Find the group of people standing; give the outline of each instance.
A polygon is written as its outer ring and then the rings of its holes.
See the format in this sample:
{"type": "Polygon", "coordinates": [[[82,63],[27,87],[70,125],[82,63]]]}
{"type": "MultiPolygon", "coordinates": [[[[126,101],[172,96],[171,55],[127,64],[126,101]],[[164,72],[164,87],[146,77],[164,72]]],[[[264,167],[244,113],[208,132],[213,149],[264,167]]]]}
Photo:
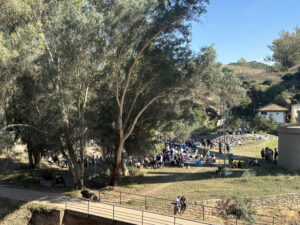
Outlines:
{"type": "Polygon", "coordinates": [[[261,151],[261,155],[262,159],[268,161],[266,162],[271,161],[277,161],[278,156],[278,152],[276,148],[275,149],[274,151],[271,149],[267,147],[264,150],[264,147],[261,151]]]}

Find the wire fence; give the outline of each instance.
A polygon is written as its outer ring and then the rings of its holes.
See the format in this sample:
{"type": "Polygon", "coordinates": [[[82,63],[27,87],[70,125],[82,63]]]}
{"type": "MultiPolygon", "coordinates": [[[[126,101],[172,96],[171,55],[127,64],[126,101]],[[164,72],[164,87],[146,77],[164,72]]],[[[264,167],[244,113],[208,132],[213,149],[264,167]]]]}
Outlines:
{"type": "MultiPolygon", "coordinates": [[[[137,194],[126,192],[111,191],[107,192],[101,192],[99,189],[98,195],[99,201],[112,204],[117,204],[121,206],[125,206],[129,208],[142,209],[148,211],[162,214],[167,215],[174,215],[174,205],[171,203],[175,201],[174,200],[156,197],[137,194]]],[[[193,203],[187,203],[187,207],[186,211],[182,214],[180,218],[191,218],[195,220],[208,221],[212,223],[217,223],[219,224],[224,222],[224,218],[220,215],[220,211],[223,211],[222,207],[216,207],[193,203]]],[[[254,219],[256,224],[261,225],[276,225],[276,217],[273,216],[256,214],[254,219]]],[[[245,222],[241,220],[239,215],[235,214],[236,215],[227,215],[226,220],[227,224],[237,225],[245,222]]]]}
{"type": "Polygon", "coordinates": [[[106,219],[110,219],[114,222],[115,221],[120,221],[134,224],[151,225],[200,225],[198,224],[213,225],[208,223],[185,218],[181,218],[173,216],[168,216],[164,215],[143,210],[136,209],[132,209],[125,207],[117,205],[105,203],[105,204],[88,200],[74,201],[69,200],[71,199],[66,199],[65,204],[65,210],[69,210],[83,213],[89,216],[93,215],[96,216],[100,216],[106,219]]]}

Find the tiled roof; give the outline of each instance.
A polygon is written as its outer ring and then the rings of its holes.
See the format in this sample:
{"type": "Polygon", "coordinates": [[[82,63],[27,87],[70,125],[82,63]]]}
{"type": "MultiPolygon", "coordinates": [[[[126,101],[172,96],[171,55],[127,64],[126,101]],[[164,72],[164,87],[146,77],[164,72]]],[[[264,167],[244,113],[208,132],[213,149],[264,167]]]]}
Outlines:
{"type": "Polygon", "coordinates": [[[271,103],[267,105],[259,108],[259,109],[256,110],[259,112],[263,112],[261,111],[267,112],[265,111],[274,112],[284,112],[289,110],[285,108],[276,104],[272,103],[271,103]]]}

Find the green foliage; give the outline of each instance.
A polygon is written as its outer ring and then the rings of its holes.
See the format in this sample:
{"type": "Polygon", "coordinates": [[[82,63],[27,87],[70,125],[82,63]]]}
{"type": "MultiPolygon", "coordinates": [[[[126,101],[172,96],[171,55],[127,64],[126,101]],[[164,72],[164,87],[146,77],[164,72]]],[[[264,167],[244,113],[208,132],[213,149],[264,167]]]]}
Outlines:
{"type": "Polygon", "coordinates": [[[253,199],[248,197],[242,196],[238,194],[238,195],[233,198],[236,204],[237,214],[239,218],[239,219],[243,221],[245,225],[255,224],[255,219],[256,211],[253,199]]]}
{"type": "Polygon", "coordinates": [[[232,130],[237,130],[237,129],[242,127],[242,124],[243,122],[240,118],[236,117],[232,116],[234,117],[229,118],[228,123],[229,128],[232,130]]]}
{"type": "Polygon", "coordinates": [[[273,55],[272,55],[271,59],[275,61],[281,65],[285,67],[291,67],[300,63],[300,29],[297,25],[294,32],[282,31],[280,33],[280,37],[274,40],[271,45],[269,45],[270,50],[273,51],[273,55]]]}
{"type": "Polygon", "coordinates": [[[14,138],[14,136],[15,138],[14,133],[10,132],[7,132],[5,131],[0,133],[0,156],[3,152],[3,151],[12,149],[14,145],[15,140],[14,138]]]}
{"type": "Polygon", "coordinates": [[[298,92],[294,97],[294,99],[298,102],[300,102],[300,92],[298,92]]]}
{"type": "Polygon", "coordinates": [[[277,84],[269,87],[263,94],[263,99],[261,99],[263,105],[273,102],[282,106],[284,106],[286,105],[286,101],[288,97],[288,92],[284,86],[279,84],[277,84]]]}
{"type": "Polygon", "coordinates": [[[269,117],[271,118],[268,120],[263,117],[259,115],[256,115],[253,120],[251,125],[253,129],[257,132],[262,131],[272,134],[277,134],[277,130],[278,124],[274,119],[273,117],[269,117]]]}
{"type": "Polygon", "coordinates": [[[284,91],[280,93],[280,94],[276,96],[274,100],[275,100],[274,102],[279,105],[286,106],[287,102],[288,97],[289,99],[289,92],[286,90],[284,90],[284,91]]]}
{"type": "Polygon", "coordinates": [[[293,75],[291,73],[287,73],[281,78],[286,81],[291,80],[293,79],[293,75]]]}
{"type": "Polygon", "coordinates": [[[270,72],[286,72],[288,71],[288,67],[286,66],[284,66],[279,64],[275,64],[267,68],[267,71],[270,72]]]}
{"type": "Polygon", "coordinates": [[[267,70],[271,67],[268,65],[260,62],[254,61],[247,62],[244,58],[239,59],[237,62],[234,63],[230,63],[229,65],[238,66],[246,67],[254,69],[260,69],[267,70]]]}
{"type": "Polygon", "coordinates": [[[196,116],[197,120],[201,126],[204,126],[206,119],[206,115],[200,113],[198,109],[196,108],[193,109],[193,110],[196,116]]]}

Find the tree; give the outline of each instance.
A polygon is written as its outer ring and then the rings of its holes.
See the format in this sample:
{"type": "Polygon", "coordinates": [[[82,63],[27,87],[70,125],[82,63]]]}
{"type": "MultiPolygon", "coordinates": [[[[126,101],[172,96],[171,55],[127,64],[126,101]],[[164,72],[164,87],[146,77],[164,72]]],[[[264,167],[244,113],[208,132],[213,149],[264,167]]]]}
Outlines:
{"type": "Polygon", "coordinates": [[[115,79],[115,97],[117,105],[117,113],[115,121],[118,138],[115,146],[116,154],[115,164],[111,182],[112,185],[118,185],[118,179],[124,145],[127,139],[129,138],[142,115],[151,105],[183,89],[181,85],[187,85],[184,83],[189,81],[193,73],[187,73],[187,63],[185,54],[191,54],[183,49],[189,34],[187,22],[202,15],[205,11],[206,1],[202,0],[198,1],[189,1],[185,0],[173,1],[150,1],[141,0],[137,1],[126,1],[114,4],[114,11],[109,13],[111,21],[108,25],[108,29],[113,31],[109,36],[110,44],[109,48],[115,50],[112,56],[112,63],[113,67],[109,71],[113,72],[115,79]],[[129,93],[132,89],[135,94],[131,95],[129,93]],[[158,59],[164,59],[164,61],[158,59]]]}
{"type": "MultiPolygon", "coordinates": [[[[12,34],[17,36],[18,45],[14,46],[20,54],[23,64],[16,61],[14,71],[23,79],[27,76],[32,82],[27,86],[28,90],[33,89],[38,85],[39,93],[26,97],[26,91],[20,91],[19,100],[28,99],[28,104],[25,108],[30,112],[22,114],[22,121],[26,121],[29,128],[47,134],[47,138],[43,139],[48,148],[54,151],[60,151],[66,159],[75,182],[79,188],[83,188],[84,162],[85,143],[88,138],[86,134],[85,110],[88,103],[90,91],[93,85],[102,55],[100,54],[104,35],[99,32],[101,25],[101,16],[98,12],[91,13],[87,5],[74,0],[62,1],[30,1],[25,7],[30,14],[26,18],[31,29],[20,27],[16,27],[12,34]],[[38,128],[42,125],[46,125],[42,131],[38,128]],[[44,116],[39,120],[39,114],[44,116]],[[28,109],[31,105],[34,110],[28,109]],[[29,53],[25,51],[31,49],[29,53]]],[[[28,144],[32,145],[32,141],[28,136],[28,132],[18,132],[28,144]]],[[[12,117],[16,122],[18,118],[17,111],[22,109],[22,104],[17,104],[12,117]]]]}
{"type": "Polygon", "coordinates": [[[285,67],[291,67],[296,65],[300,63],[300,29],[297,25],[294,32],[289,32],[284,30],[280,32],[279,37],[280,35],[280,37],[274,40],[271,45],[268,46],[273,53],[273,54],[269,59],[276,62],[285,67]]]}
{"type": "MultiPolygon", "coordinates": [[[[11,51],[11,55],[16,51],[18,57],[12,58],[13,65],[3,64],[3,69],[16,73],[18,82],[30,81],[26,91],[23,84],[16,87],[10,106],[6,111],[11,113],[11,122],[27,122],[18,132],[28,144],[32,144],[27,131],[32,128],[29,136],[37,132],[43,137],[47,149],[54,151],[59,150],[68,162],[74,181],[79,188],[83,188],[85,149],[85,143],[94,136],[89,129],[94,128],[103,136],[98,143],[115,157],[114,169],[111,183],[117,186],[120,165],[124,148],[129,148],[130,143],[137,143],[133,137],[141,133],[147,136],[154,130],[162,127],[150,117],[152,112],[162,112],[157,109],[173,102],[181,103],[198,82],[210,64],[209,49],[203,54],[193,55],[189,48],[189,21],[199,18],[205,11],[208,0],[191,1],[187,0],[167,1],[153,0],[95,1],[65,0],[34,1],[16,0],[10,3],[19,3],[20,8],[14,8],[14,4],[7,3],[5,12],[10,19],[6,21],[4,16],[0,18],[8,24],[3,30],[5,37],[2,45],[11,51]],[[18,111],[23,107],[21,99],[26,99],[24,110],[29,112],[19,116],[18,111]],[[11,22],[21,13],[22,17],[15,24],[11,22]],[[26,93],[31,88],[36,91],[27,97],[26,93]],[[93,124],[94,116],[98,116],[97,123],[93,124]],[[34,107],[34,111],[30,111],[30,107],[34,107]],[[13,102],[17,103],[13,109],[13,102]]],[[[181,109],[173,116],[183,120],[181,109]]],[[[169,111],[156,116],[167,116],[169,111]]]]}

